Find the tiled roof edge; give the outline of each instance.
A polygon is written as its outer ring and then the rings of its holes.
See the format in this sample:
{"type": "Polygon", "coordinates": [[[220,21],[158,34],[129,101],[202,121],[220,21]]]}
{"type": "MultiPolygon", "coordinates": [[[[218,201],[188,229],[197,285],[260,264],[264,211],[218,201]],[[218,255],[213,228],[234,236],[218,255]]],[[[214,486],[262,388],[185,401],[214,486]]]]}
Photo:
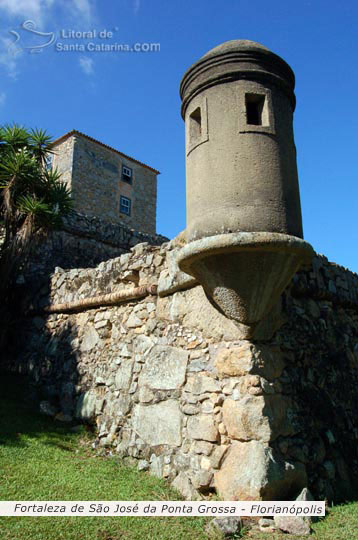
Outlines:
{"type": "Polygon", "coordinates": [[[52,146],[55,146],[65,140],[69,137],[75,135],[83,137],[101,146],[113,151],[121,156],[134,162],[148,169],[157,174],[160,174],[160,171],[157,170],[136,159],[121,152],[112,147],[93,138],[77,130],[71,130],[60,137],[53,141],[52,146]]]}

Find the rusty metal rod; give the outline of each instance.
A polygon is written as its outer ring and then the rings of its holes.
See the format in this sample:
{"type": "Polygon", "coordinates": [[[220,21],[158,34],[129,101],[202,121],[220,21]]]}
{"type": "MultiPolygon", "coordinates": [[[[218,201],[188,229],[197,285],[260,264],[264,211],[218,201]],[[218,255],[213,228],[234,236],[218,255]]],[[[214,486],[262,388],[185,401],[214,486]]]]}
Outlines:
{"type": "Polygon", "coordinates": [[[143,298],[149,295],[157,295],[157,285],[150,285],[148,286],[144,286],[136,287],[126,290],[108,294],[96,296],[66,303],[53,304],[48,306],[45,306],[42,311],[49,313],[62,313],[74,311],[82,311],[96,307],[106,306],[120,304],[120,303],[135,299],[143,298]]]}

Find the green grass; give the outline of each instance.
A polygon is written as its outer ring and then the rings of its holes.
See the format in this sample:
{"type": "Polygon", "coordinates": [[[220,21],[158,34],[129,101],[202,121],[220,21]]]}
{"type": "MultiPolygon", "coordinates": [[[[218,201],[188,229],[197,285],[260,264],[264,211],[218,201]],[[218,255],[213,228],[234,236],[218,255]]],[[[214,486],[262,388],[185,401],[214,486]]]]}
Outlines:
{"type": "MultiPolygon", "coordinates": [[[[27,388],[12,377],[5,377],[0,375],[0,500],[180,500],[180,495],[169,488],[167,483],[133,468],[124,466],[118,459],[99,457],[90,449],[88,433],[84,430],[74,433],[68,428],[36,413],[25,400],[27,388]]],[[[193,518],[87,517],[37,517],[2,517],[0,521],[0,540],[187,540],[209,539],[204,529],[208,519],[197,517],[193,518]]],[[[321,540],[358,540],[358,502],[332,507],[326,518],[313,525],[314,538],[321,540]]],[[[250,530],[243,535],[246,540],[287,540],[293,537],[280,533],[269,534],[250,530]]]]}
{"type": "MultiPolygon", "coordinates": [[[[66,427],[36,413],[23,401],[24,385],[14,386],[12,378],[2,377],[0,385],[0,500],[177,500],[181,497],[163,481],[130,467],[124,467],[117,458],[101,458],[89,449],[87,432],[73,433],[66,427]]],[[[157,517],[153,518],[127,517],[1,517],[0,522],[0,540],[127,540],[204,539],[209,538],[204,531],[207,521],[203,518],[191,518],[157,517]]]]}
{"type": "Polygon", "coordinates": [[[290,540],[288,539],[303,540],[309,538],[320,540],[358,540],[358,502],[353,502],[331,507],[325,518],[320,520],[312,525],[313,533],[312,537],[302,536],[295,536],[277,532],[272,534],[268,533],[263,533],[252,530],[247,532],[244,537],[245,540],[290,540]]]}
{"type": "Polygon", "coordinates": [[[321,540],[358,540],[358,502],[351,502],[353,503],[348,503],[331,508],[326,518],[313,525],[313,528],[317,536],[321,540]]]}

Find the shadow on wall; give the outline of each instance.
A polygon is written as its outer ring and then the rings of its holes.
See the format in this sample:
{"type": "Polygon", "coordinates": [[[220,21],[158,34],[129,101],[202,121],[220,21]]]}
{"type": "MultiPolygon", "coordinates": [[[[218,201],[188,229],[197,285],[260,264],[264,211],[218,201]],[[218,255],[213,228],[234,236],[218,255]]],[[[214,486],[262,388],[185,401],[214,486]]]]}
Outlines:
{"type": "Polygon", "coordinates": [[[129,250],[128,246],[118,247],[100,242],[93,238],[82,237],[63,231],[54,231],[44,240],[39,244],[32,255],[30,265],[26,275],[32,278],[40,273],[43,274],[51,274],[57,266],[66,269],[95,267],[102,262],[119,256],[129,250]]]}
{"type": "Polygon", "coordinates": [[[300,424],[300,429],[288,440],[278,440],[274,443],[286,454],[292,458],[305,463],[311,488],[316,493],[324,493],[327,499],[338,501],[352,500],[357,497],[358,459],[356,440],[358,436],[356,413],[358,409],[357,378],[357,319],[356,312],[327,300],[314,300],[300,295],[296,296],[286,295],[286,312],[290,315],[286,323],[278,332],[277,339],[281,341],[281,350],[285,351],[287,362],[284,376],[281,381],[281,393],[290,396],[296,404],[296,418],[290,414],[291,427],[300,424]]]}
{"type": "Polygon", "coordinates": [[[33,383],[25,376],[0,372],[0,447],[8,447],[25,448],[28,446],[27,441],[27,437],[38,437],[44,434],[46,441],[46,445],[54,446],[63,450],[71,450],[65,439],[66,435],[73,431],[69,425],[60,422],[56,423],[39,413],[38,399],[39,391],[33,383]]]}
{"type": "Polygon", "coordinates": [[[61,421],[69,421],[74,414],[76,386],[79,380],[77,352],[73,349],[73,343],[77,336],[77,327],[68,322],[63,326],[62,331],[56,334],[51,334],[51,330],[45,326],[45,319],[40,317],[17,319],[9,334],[9,338],[2,368],[7,371],[7,376],[14,377],[20,377],[19,394],[19,402],[24,397],[29,404],[46,415],[54,417],[61,421]],[[25,381],[29,381],[26,390],[26,396],[21,396],[21,391],[25,389],[25,381]],[[61,379],[57,378],[60,371],[64,375],[61,379]],[[23,351],[21,355],[17,353],[23,351]]]}
{"type": "MultiPolygon", "coordinates": [[[[300,489],[307,485],[318,499],[343,500],[353,498],[358,485],[357,422],[358,400],[358,301],[355,297],[357,277],[317,256],[314,268],[295,276],[292,286],[283,294],[282,311],[283,325],[271,339],[250,341],[241,338],[236,327],[227,326],[228,321],[218,315],[197,286],[160,298],[150,298],[111,310],[107,308],[73,315],[55,314],[18,320],[9,345],[8,366],[14,373],[29,374],[39,389],[38,402],[52,415],[75,416],[76,398],[86,411],[82,418],[96,418],[101,446],[116,448],[119,455],[144,459],[144,466],[156,474],[186,479],[187,490],[191,489],[191,477],[203,493],[212,488],[212,474],[222,475],[234,496],[252,481],[252,474],[259,469],[259,461],[251,452],[256,447],[261,456],[272,455],[273,475],[269,486],[279,490],[275,463],[281,461],[290,465],[290,471],[301,470],[300,489]],[[189,448],[210,451],[210,461],[205,457],[192,461],[189,448]],[[166,451],[179,457],[170,461],[171,468],[165,466],[166,451]],[[201,459],[214,470],[202,476],[201,459]],[[252,469],[241,466],[245,459],[252,464],[252,469]],[[225,458],[220,450],[231,450],[225,458]]],[[[154,283],[162,271],[165,251],[141,245],[120,260],[101,265],[96,271],[82,270],[55,273],[51,280],[52,291],[50,296],[49,279],[38,299],[40,307],[51,298],[56,303],[127,288],[129,284],[154,283]]],[[[23,285],[22,290],[24,306],[29,307],[31,300],[30,292],[23,285]]],[[[261,459],[264,480],[267,462],[261,459]]]]}
{"type": "Polygon", "coordinates": [[[107,222],[95,216],[87,216],[74,211],[63,220],[62,230],[52,232],[36,249],[32,257],[31,274],[50,273],[58,266],[64,269],[95,267],[102,262],[107,261],[129,251],[134,246],[140,243],[147,242],[152,245],[159,246],[169,239],[159,234],[150,235],[131,228],[123,223],[117,223],[107,222]]]}

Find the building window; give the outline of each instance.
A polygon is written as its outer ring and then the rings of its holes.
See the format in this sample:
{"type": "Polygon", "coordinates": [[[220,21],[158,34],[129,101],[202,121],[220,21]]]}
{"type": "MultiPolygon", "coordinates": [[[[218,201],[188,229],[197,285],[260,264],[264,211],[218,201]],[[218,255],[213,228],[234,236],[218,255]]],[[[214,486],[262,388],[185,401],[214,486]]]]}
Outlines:
{"type": "Polygon", "coordinates": [[[123,165],[122,168],[122,180],[126,182],[131,184],[132,182],[132,169],[128,167],[123,165]]]}
{"type": "Polygon", "coordinates": [[[131,215],[131,199],[128,198],[123,196],[120,196],[120,213],[125,214],[129,216],[131,215]]]}
{"type": "Polygon", "coordinates": [[[199,141],[200,143],[202,133],[201,122],[201,109],[202,108],[198,107],[190,114],[190,140],[192,145],[198,144],[199,141]]]}
{"type": "Polygon", "coordinates": [[[252,93],[248,93],[245,97],[246,101],[246,119],[248,125],[267,126],[268,122],[267,106],[266,104],[265,95],[256,94],[252,93]]]}
{"type": "Polygon", "coordinates": [[[208,141],[209,137],[208,133],[207,102],[206,98],[200,100],[196,100],[197,106],[193,110],[189,110],[186,116],[186,151],[187,155],[198,146],[208,141]]]}
{"type": "Polygon", "coordinates": [[[45,158],[45,169],[48,171],[52,169],[53,165],[53,154],[48,154],[45,158]]]}
{"type": "Polygon", "coordinates": [[[271,93],[270,89],[258,88],[256,83],[249,83],[247,80],[248,91],[243,92],[238,88],[237,95],[238,112],[237,123],[239,133],[262,133],[276,135],[275,120],[271,93]]]}

